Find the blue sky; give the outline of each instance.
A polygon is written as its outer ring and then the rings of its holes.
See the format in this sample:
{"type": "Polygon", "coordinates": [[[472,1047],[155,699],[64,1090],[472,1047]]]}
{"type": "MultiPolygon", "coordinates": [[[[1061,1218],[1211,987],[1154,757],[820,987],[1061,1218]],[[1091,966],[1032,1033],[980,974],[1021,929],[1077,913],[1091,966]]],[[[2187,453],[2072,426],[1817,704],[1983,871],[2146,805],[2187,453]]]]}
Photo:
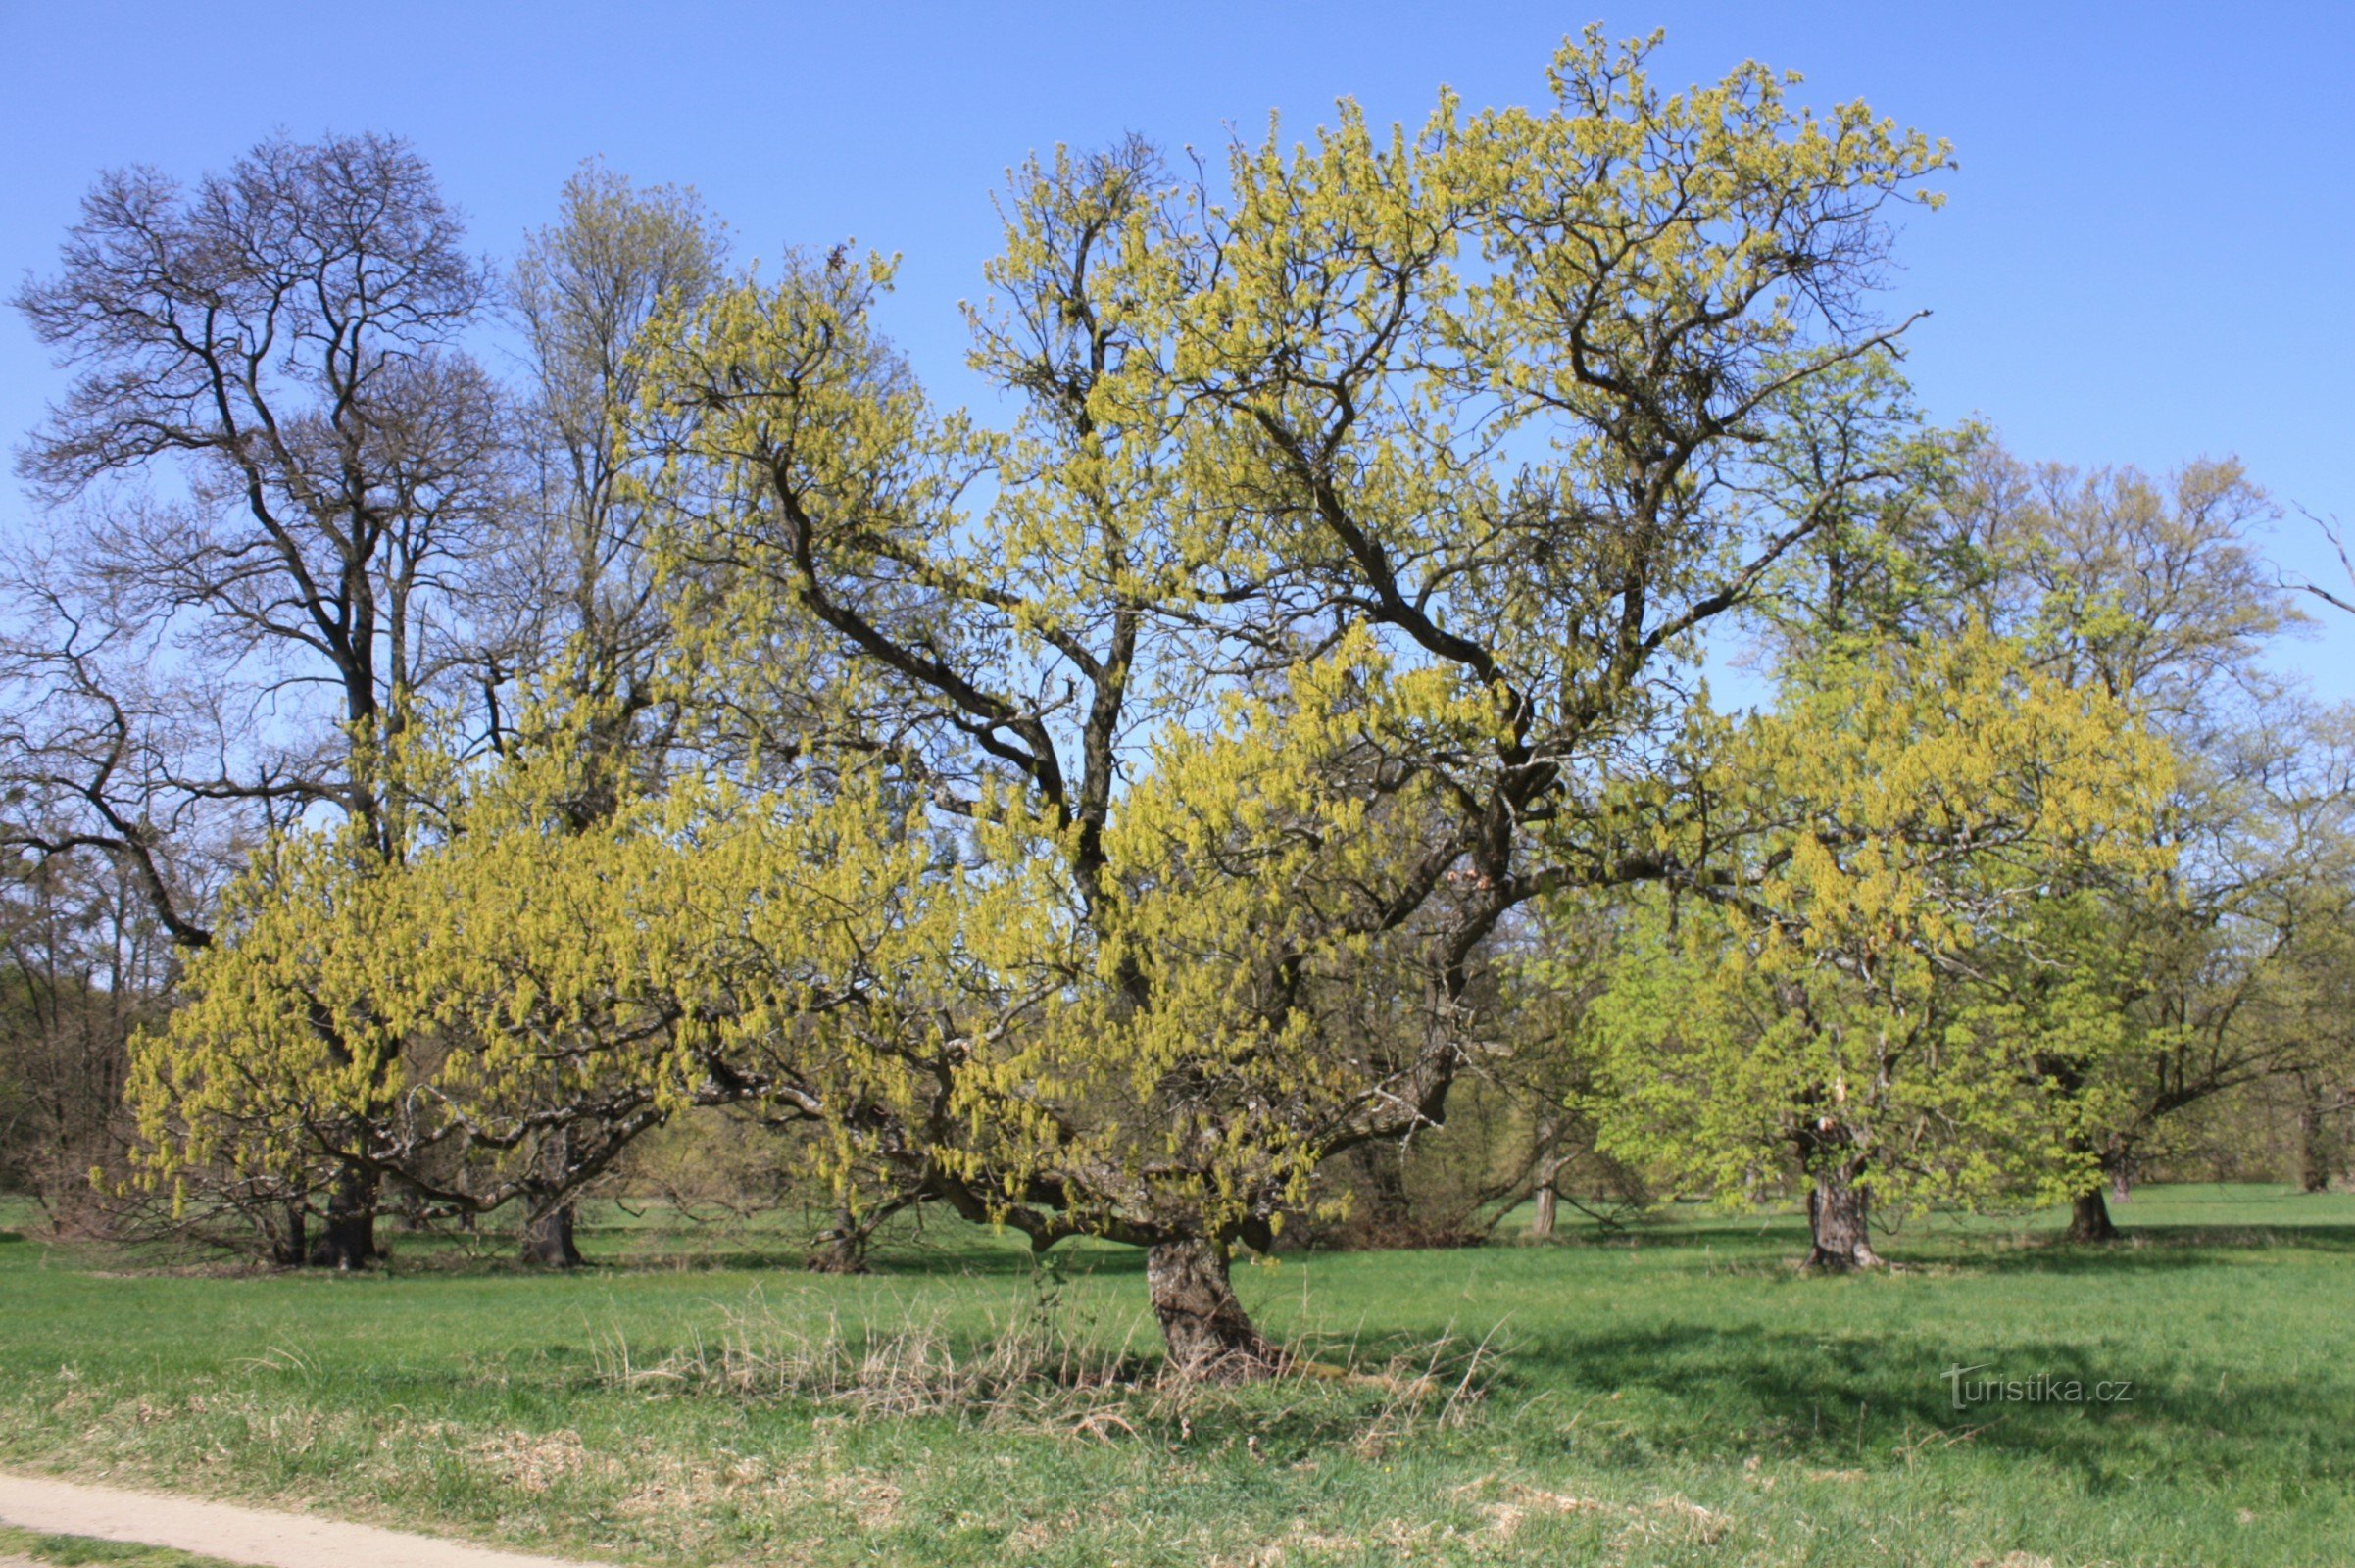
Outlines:
{"type": "MultiPolygon", "coordinates": [[[[1543,65],[1560,36],[1598,17],[1615,36],[1666,28],[1660,75],[1711,80],[1744,57],[1805,72],[1808,102],[1857,98],[1955,144],[1947,210],[1909,221],[1889,305],[1935,312],[1914,333],[1911,369],[1928,411],[1942,420],[1980,412],[2025,456],[2163,469],[2192,455],[2237,453],[2280,500],[2355,522],[2355,5],[900,5],[436,3],[123,5],[0,0],[0,281],[47,270],[88,179],[101,167],[142,161],[187,176],[223,165],[268,131],[376,128],[408,135],[431,161],[484,251],[508,252],[579,160],[594,153],[638,180],[694,183],[753,255],[847,238],[906,257],[888,323],[937,389],[968,396],[957,312],[997,239],[990,195],[1007,166],[1031,149],[1103,143],[1135,129],[1172,148],[1258,134],[1271,108],[1304,133],[1349,93],[1378,120],[1419,120],[1443,81],[1475,106],[1540,98],[1543,65]]],[[[0,322],[0,428],[13,446],[60,381],[13,313],[0,322]]],[[[2283,655],[2327,695],[2355,698],[2355,617],[2334,616],[2283,655]]],[[[2286,569],[2336,573],[2318,534],[2292,514],[2271,542],[2286,569]]],[[[0,487],[0,526],[38,526],[14,487],[0,487]]]]}

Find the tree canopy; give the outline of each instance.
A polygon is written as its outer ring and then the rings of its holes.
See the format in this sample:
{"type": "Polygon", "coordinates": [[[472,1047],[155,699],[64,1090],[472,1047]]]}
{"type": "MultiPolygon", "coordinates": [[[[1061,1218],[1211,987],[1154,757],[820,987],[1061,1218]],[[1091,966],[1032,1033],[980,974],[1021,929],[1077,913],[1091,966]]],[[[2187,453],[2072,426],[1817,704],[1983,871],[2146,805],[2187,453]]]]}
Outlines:
{"type": "MultiPolygon", "coordinates": [[[[1141,1246],[1173,1362],[1198,1376],[1256,1376],[1281,1364],[1230,1289],[1229,1256],[1340,1205],[1327,1171],[1440,1129],[1469,1081],[1544,1085],[1530,1137],[1589,1129],[1603,1156],[1725,1196],[1807,1183],[1824,1265],[1870,1263],[1868,1205],[2085,1191],[2184,1095],[2152,1090],[2188,1026],[2151,1002],[2159,933],[2237,942],[2277,882],[2227,876],[2192,823],[2259,688],[2249,650],[2289,620],[2244,539],[2269,505],[2232,464],[2192,465],[2173,481],[2023,467],[1980,430],[1927,428],[1901,373],[1906,315],[1882,305],[1897,213],[1936,206],[1946,147],[1851,103],[1814,112],[1759,65],[1677,93],[1593,28],[1554,55],[1538,107],[1469,110],[1446,92],[1420,125],[1377,127],[1346,100],[1329,125],[1177,162],[1140,141],[1028,159],[1003,194],[1004,242],[966,318],[987,410],[946,408],[879,325],[897,262],[837,245],[741,268],[694,194],[584,166],[512,269],[478,264],[415,153],[387,137],[276,140],[189,191],[138,171],[103,179],[53,276],[18,302],[78,376],[23,461],[45,497],[87,517],[79,545],[32,563],[5,657],[11,848],[107,857],[186,951],[170,1011],[130,1051],[135,1141],[117,1187],[250,1217],[282,1258],[368,1261],[373,1217],[522,1210],[534,1260],[572,1262],[571,1205],[648,1132],[722,1106],[756,1119],[858,1235],[863,1215],[924,1201],[1052,1246],[1077,1236],[1141,1246]],[[1721,712],[1703,671],[1747,638],[1778,694],[1766,712],[1721,712]],[[511,387],[466,352],[494,318],[523,351],[511,387]]],[[[2319,795],[2278,790],[2276,820],[2320,822],[2319,795]]]]}

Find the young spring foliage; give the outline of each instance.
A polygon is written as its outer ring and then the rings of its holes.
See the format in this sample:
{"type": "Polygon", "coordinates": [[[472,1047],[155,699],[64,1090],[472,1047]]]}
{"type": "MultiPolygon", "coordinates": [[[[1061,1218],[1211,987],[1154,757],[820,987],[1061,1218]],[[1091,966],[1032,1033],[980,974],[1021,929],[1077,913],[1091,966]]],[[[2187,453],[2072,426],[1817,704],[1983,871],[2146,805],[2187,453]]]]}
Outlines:
{"type": "Polygon", "coordinates": [[[537,1214],[606,1168],[633,1137],[689,1105],[766,1098],[789,1115],[825,1070],[823,1019],[856,1002],[876,1008],[906,970],[930,971],[932,927],[907,916],[904,902],[921,887],[929,855],[871,795],[774,799],[685,781],[659,799],[630,800],[585,828],[573,816],[574,767],[518,763],[485,775],[456,808],[448,837],[389,863],[345,830],[278,840],[230,895],[225,940],[191,960],[179,1010],[135,1052],[132,1090],[152,1180],[228,1170],[232,1193],[296,1200],[349,1167],[391,1179],[397,1195],[445,1212],[475,1212],[518,1200],[537,1214]],[[774,1044],[799,1032],[811,1037],[806,1050],[774,1044]]]}
{"type": "Polygon", "coordinates": [[[2170,860],[2150,830],[2172,777],[2167,749],[2104,693],[2065,685],[2029,668],[2018,645],[1978,632],[1831,667],[1775,711],[1730,727],[1713,760],[1702,826],[1717,872],[1698,895],[1650,896],[1639,905],[1611,986],[1591,1011],[1597,1083],[1590,1105],[1610,1151],[1666,1166],[1682,1184],[1725,1196],[1755,1195],[1794,1167],[1810,1188],[1819,1263],[1871,1262],[1864,1223],[1867,1197],[1891,1204],[2068,1194],[2086,1179],[2085,1154],[2069,1134],[2090,1110],[2041,1068],[2052,1055],[2098,1060],[2127,1049],[2128,1032],[2106,970],[2070,937],[2088,882],[2154,886],[2170,860]],[[2036,1005],[2025,1004],[2016,983],[2024,969],[2049,978],[2036,1005]]]}
{"type": "MultiPolygon", "coordinates": [[[[499,962],[408,937],[397,1006],[357,983],[312,1009],[299,985],[273,994],[288,1054],[346,1014],[542,1065],[580,1048],[654,1098],[748,1090],[820,1121],[844,1170],[893,1161],[923,1195],[1047,1242],[1086,1233],[1153,1247],[1156,1299],[1181,1360],[1265,1362],[1224,1281],[1227,1244],[1265,1241],[1321,1159],[1437,1122],[1469,1053],[1468,997],[1501,920],[1544,894],[1700,871],[1679,841],[1633,831],[1679,805],[1656,774],[1697,635],[1835,521],[1911,474],[1910,416],[1888,364],[1896,328],[1870,312],[1892,204],[1921,198],[1945,150],[1852,104],[1814,114],[1758,66],[1677,95],[1649,83],[1644,45],[1614,50],[1593,31],[1555,56],[1547,106],[1468,114],[1447,95],[1420,128],[1376,129],[1352,104],[1309,139],[1234,146],[1222,185],[1174,177],[1149,147],[1031,160],[1014,177],[988,296],[972,310],[973,364],[1018,411],[999,431],[934,406],[872,320],[892,266],[836,249],[689,299],[649,328],[631,373],[640,398],[613,466],[673,615],[679,744],[702,757],[704,778],[566,840],[526,826],[469,832],[419,868],[419,920],[447,925],[482,898],[499,962]],[[463,885],[503,853],[533,913],[463,885]],[[798,890],[823,858],[826,896],[771,895],[757,860],[798,890]],[[587,956],[530,957],[523,942],[572,943],[587,956]],[[628,928],[581,936],[576,909],[628,928]]],[[[236,1027],[190,1025],[192,1071],[172,1104],[224,1082],[236,1027]]],[[[371,1093],[417,1096],[453,1075],[424,1051],[371,1093]]],[[[467,1084],[521,1084],[544,1066],[480,1066],[467,1084]]],[[[287,905],[331,924],[331,896],[287,905]]]]}

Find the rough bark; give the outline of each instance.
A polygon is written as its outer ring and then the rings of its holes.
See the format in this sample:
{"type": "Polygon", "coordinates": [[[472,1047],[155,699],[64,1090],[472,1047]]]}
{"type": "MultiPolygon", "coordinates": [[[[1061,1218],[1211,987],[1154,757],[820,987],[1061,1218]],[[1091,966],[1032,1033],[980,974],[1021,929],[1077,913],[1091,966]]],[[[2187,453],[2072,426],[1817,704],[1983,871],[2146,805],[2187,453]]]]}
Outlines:
{"type": "Polygon", "coordinates": [[[1869,1206],[1867,1191],[1856,1183],[1857,1168],[1843,1162],[1818,1171],[1809,1193],[1808,1205],[1812,1249],[1801,1266],[1808,1271],[1847,1272],[1884,1266],[1884,1262],[1871,1247],[1868,1228],[1869,1206]]]}
{"type": "Polygon", "coordinates": [[[2329,1119],[2320,1097],[2309,1088],[2302,1096],[2297,1110],[2297,1141],[2299,1187],[2304,1194],[2328,1192],[2334,1171],[2329,1136],[2329,1119]]]}
{"type": "Polygon", "coordinates": [[[2103,1192],[2098,1186],[2078,1194],[2073,1200],[2072,1220],[2066,1234],[2067,1240],[2077,1243],[2091,1243],[2113,1241],[2122,1234],[2113,1222],[2103,1192]]]}
{"type": "Polygon", "coordinates": [[[806,1265],[812,1272],[849,1275],[865,1273],[867,1269],[865,1254],[867,1232],[849,1208],[837,1208],[832,1226],[817,1237],[815,1249],[807,1256],[806,1265]]]}
{"type": "Polygon", "coordinates": [[[280,1226],[270,1228],[270,1262],[283,1267],[300,1267],[308,1258],[307,1232],[307,1212],[302,1202],[297,1200],[285,1203],[282,1210],[283,1216],[280,1226]]]}
{"type": "Polygon", "coordinates": [[[1161,1243],[1148,1250],[1147,1276],[1151,1300],[1164,1334],[1169,1367],[1180,1376],[1196,1381],[1240,1382],[1266,1378],[1281,1370],[1285,1359],[1281,1349],[1260,1337],[1232,1290],[1226,1246],[1202,1239],[1161,1243]]]}
{"type": "Polygon", "coordinates": [[[1544,1240],[1551,1238],[1555,1231],[1557,1220],[1558,1197],[1549,1174],[1545,1183],[1538,1188],[1536,1195],[1536,1206],[1528,1231],[1529,1237],[1534,1240],[1544,1240]]]}
{"type": "Polygon", "coordinates": [[[378,1186],[375,1176],[357,1168],[347,1168],[334,1183],[319,1239],[311,1248],[307,1258],[312,1266],[350,1270],[363,1268],[381,1256],[374,1238],[378,1186]]]}
{"type": "Polygon", "coordinates": [[[522,1262],[533,1266],[562,1269],[579,1266],[583,1259],[575,1245],[575,1205],[568,1200],[526,1219],[521,1246],[522,1262]]]}

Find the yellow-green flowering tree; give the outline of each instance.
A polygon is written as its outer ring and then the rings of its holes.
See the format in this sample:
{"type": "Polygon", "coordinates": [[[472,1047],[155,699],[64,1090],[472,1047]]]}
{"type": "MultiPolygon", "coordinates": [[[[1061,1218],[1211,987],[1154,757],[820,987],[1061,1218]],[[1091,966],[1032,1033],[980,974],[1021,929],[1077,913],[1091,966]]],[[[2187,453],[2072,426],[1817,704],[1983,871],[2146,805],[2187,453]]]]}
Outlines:
{"type": "Polygon", "coordinates": [[[1903,416],[1884,370],[1895,328],[1868,311],[1890,202],[1913,199],[1944,150],[1848,104],[1819,116],[1788,102],[1791,79],[1748,65],[1716,85],[1669,95],[1649,83],[1643,47],[1613,51],[1592,33],[1556,56],[1548,107],[1467,114],[1448,96],[1419,129],[1379,132],[1351,105],[1308,142],[1236,146],[1221,188],[1171,173],[1147,147],[1033,161],[1016,176],[988,298],[973,310],[974,364],[1019,412],[1004,431],[936,408],[871,319],[888,262],[805,257],[675,316],[647,353],[641,430],[716,491],[673,514],[659,548],[698,670],[713,682],[705,742],[775,773],[880,773],[966,890],[1023,888],[978,928],[950,904],[939,971],[904,977],[928,1011],[870,1034],[871,1065],[829,1114],[847,1137],[902,1159],[935,1198],[1046,1242],[1084,1233],[1147,1246],[1155,1303],[1180,1363],[1246,1373],[1272,1360],[1228,1288],[1228,1246],[1266,1238],[1318,1159],[1437,1121],[1469,1049],[1465,1000],[1484,942],[1512,908],[1561,888],[1692,873],[1676,849],[1633,829],[1667,794],[1635,792],[1684,701],[1674,676],[1696,635],[1868,491],[1905,481],[1903,416]],[[1379,999],[1416,1020],[1371,1052],[1343,1023],[1379,999]]]}
{"type": "Polygon", "coordinates": [[[1776,711],[1731,727],[1717,748],[1689,828],[1714,871],[1692,892],[1644,899],[1612,984],[1590,1013],[1597,1065],[1592,1104],[1607,1147],[1721,1196],[1742,1195],[1795,1167],[1808,1187],[1812,1267],[1848,1269],[1877,1263],[1868,1229],[1870,1205],[2026,1193],[2060,1198],[2084,1186],[2089,1165],[2078,1125],[2097,1111],[2043,1068],[2055,1054],[2097,1063],[2133,1044],[2110,975],[2073,934],[2088,882],[2154,884],[2168,864],[2150,830],[2172,777],[2168,751],[2103,691],[2067,685],[2030,669],[2022,648],[1980,632],[1826,663],[1776,711]],[[2018,984],[2024,971],[2039,977],[2033,998],[2018,984]]]}
{"type": "MultiPolygon", "coordinates": [[[[2214,1102],[2276,1075],[2308,1071],[2310,1030],[2273,1026],[2273,998],[2288,987],[2310,941],[2327,933],[2339,876],[2344,752],[2330,714],[2311,712],[2264,653],[2299,619],[2291,592],[2265,563],[2256,534],[2279,510],[2234,460],[2187,462],[2161,479],[2134,471],[2023,464],[1990,441],[1978,443],[1950,506],[1985,568],[1976,596],[1987,614],[2020,637],[2038,669],[2105,690],[2167,738],[2177,758],[2176,788],[2151,831],[2175,856],[2167,886],[2156,890],[2094,882],[2082,889],[2075,917],[2053,942],[2073,942],[2087,973],[2108,972],[2110,995],[2134,1035],[2134,1050],[2084,1056],[2056,1048],[2045,1064],[2054,1081],[2075,1087],[2076,1136],[2096,1157],[2098,1171],[2074,1198],[2073,1237],[2100,1241],[2117,1235],[2103,1191],[2124,1195],[2135,1166],[2167,1158],[2184,1124],[2214,1102]]],[[[2062,966],[2021,971],[2018,992],[2033,1006],[2062,966]]]]}
{"type": "Polygon", "coordinates": [[[457,803],[401,857],[369,857],[339,836],[286,839],[257,864],[170,1031],[142,1048],[137,1091],[155,1181],[216,1166],[267,1187],[320,1164],[376,1171],[450,1206],[552,1205],[638,1130],[688,1103],[745,1098],[799,1120],[837,1181],[887,1168],[911,1191],[1048,1244],[1084,1234],[1141,1245],[1173,1361],[1198,1375],[1256,1375],[1277,1363],[1230,1289],[1230,1246],[1265,1246],[1323,1159],[1435,1124],[1476,1051],[1475,971],[1500,920],[1543,896],[1643,880],[1703,884],[1715,848],[1673,829],[1701,803],[1663,769],[1700,630],[1921,466],[1889,357],[1898,328],[1869,312],[1889,203],[1914,199],[1944,150],[1850,105],[1811,114],[1761,67],[1675,95],[1649,84],[1644,45],[1615,51],[1592,33],[1555,57],[1549,107],[1467,114],[1448,96],[1420,129],[1378,133],[1351,105],[1307,143],[1236,146],[1216,194],[1139,145],[1025,165],[974,326],[974,363],[1017,412],[1003,430],[935,407],[872,321],[891,266],[839,251],[672,302],[628,362],[638,407],[600,464],[676,630],[662,676],[669,768],[626,766],[564,737],[607,709],[554,695],[550,732],[432,796],[457,803]]]}
{"type": "Polygon", "coordinates": [[[527,1235],[637,1137],[689,1105],[761,1101],[775,1116],[815,1116],[858,1095],[833,1023],[853,1016],[866,1035],[889,1032],[884,1015],[908,1004],[908,974],[933,975],[936,927],[964,913],[944,898],[925,904],[929,850],[904,836],[889,805],[853,789],[818,798],[748,797],[690,776],[657,799],[624,799],[591,824],[578,822],[575,760],[551,752],[538,766],[517,762],[480,778],[453,811],[449,836],[389,863],[348,831],[290,835],[264,852],[225,904],[221,940],[191,958],[178,1010],[134,1049],[130,1100],[140,1118],[140,1162],[149,1181],[259,1201],[300,1196],[332,1172],[357,1168],[448,1215],[520,1206],[527,1235]]]}

